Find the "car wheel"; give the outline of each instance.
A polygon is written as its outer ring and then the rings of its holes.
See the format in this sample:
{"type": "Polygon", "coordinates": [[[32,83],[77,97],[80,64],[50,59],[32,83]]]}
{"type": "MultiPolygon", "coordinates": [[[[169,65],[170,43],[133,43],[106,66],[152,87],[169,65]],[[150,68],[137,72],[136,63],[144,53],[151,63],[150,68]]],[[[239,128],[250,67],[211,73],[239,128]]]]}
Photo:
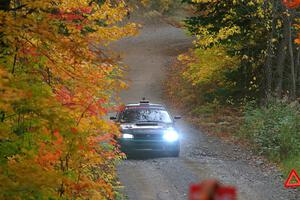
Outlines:
{"type": "Polygon", "coordinates": [[[178,148],[177,150],[171,151],[170,154],[171,157],[179,157],[180,151],[178,148]]]}

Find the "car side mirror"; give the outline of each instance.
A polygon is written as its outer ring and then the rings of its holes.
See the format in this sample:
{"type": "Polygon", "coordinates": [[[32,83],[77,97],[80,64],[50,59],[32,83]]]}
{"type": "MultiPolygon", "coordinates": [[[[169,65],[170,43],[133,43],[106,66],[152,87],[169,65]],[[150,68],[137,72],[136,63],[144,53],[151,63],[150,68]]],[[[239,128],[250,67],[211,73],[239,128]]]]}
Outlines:
{"type": "Polygon", "coordinates": [[[117,119],[116,117],[112,116],[111,115],[110,120],[114,120],[113,121],[117,119]]]}
{"type": "Polygon", "coordinates": [[[181,119],[181,116],[174,116],[174,119],[177,120],[181,119]]]}

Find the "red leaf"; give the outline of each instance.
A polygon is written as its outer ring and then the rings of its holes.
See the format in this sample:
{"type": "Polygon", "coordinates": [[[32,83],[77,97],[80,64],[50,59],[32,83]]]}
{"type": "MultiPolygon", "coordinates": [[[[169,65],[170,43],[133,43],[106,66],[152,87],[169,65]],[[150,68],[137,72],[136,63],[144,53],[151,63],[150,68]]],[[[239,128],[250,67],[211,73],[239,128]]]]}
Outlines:
{"type": "Polygon", "coordinates": [[[295,8],[299,6],[300,4],[300,0],[283,0],[283,3],[289,8],[295,8]]]}

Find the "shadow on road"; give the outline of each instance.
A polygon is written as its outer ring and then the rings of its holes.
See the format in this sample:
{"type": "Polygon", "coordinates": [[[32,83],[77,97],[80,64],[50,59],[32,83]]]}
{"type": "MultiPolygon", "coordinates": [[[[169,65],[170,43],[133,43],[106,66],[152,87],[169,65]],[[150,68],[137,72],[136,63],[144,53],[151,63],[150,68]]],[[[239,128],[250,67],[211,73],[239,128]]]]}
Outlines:
{"type": "Polygon", "coordinates": [[[160,158],[167,158],[171,157],[170,155],[161,153],[153,152],[140,152],[142,153],[127,154],[127,160],[146,160],[160,158]]]}

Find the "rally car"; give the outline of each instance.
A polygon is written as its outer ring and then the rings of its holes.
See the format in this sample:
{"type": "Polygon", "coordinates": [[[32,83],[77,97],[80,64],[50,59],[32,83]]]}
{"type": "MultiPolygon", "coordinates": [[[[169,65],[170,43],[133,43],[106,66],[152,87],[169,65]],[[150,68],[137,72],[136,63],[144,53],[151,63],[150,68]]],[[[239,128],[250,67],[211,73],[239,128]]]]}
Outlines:
{"type": "Polygon", "coordinates": [[[175,127],[175,120],[180,119],[179,116],[172,118],[168,111],[163,105],[159,104],[153,104],[146,100],[143,100],[136,104],[128,104],[118,113],[116,117],[111,117],[111,119],[117,122],[120,126],[121,132],[121,136],[118,140],[122,151],[126,154],[133,154],[146,151],[163,153],[173,157],[178,157],[180,152],[180,136],[178,132],[175,127]]]}

